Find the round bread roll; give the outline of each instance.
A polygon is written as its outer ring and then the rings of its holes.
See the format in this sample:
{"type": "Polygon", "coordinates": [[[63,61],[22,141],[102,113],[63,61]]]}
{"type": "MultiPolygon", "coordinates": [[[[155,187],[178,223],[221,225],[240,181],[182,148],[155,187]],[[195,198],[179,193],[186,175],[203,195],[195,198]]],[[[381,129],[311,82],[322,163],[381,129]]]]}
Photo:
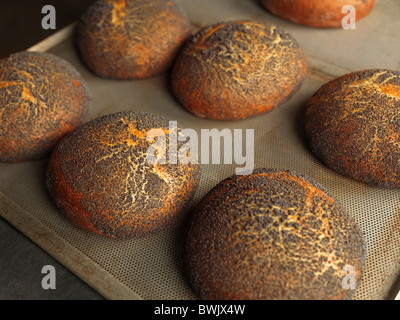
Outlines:
{"type": "Polygon", "coordinates": [[[72,131],[86,120],[89,111],[91,100],[89,91],[84,80],[75,68],[68,62],[54,55],[46,53],[22,51],[0,60],[0,161],[7,162],[16,162],[40,159],[48,156],[57,143],[68,133],[72,131]]]}
{"type": "Polygon", "coordinates": [[[400,73],[388,70],[366,70],[351,73],[335,79],[322,86],[310,99],[307,106],[305,125],[307,140],[312,151],[329,167],[340,174],[375,187],[400,188],[400,73]]]}
{"type": "Polygon", "coordinates": [[[300,24],[316,27],[337,28],[342,27],[342,21],[348,13],[348,11],[343,12],[343,8],[348,5],[355,7],[356,21],[360,20],[369,14],[373,8],[376,0],[261,0],[262,5],[273,14],[284,19],[300,24]]]}
{"type": "Polygon", "coordinates": [[[174,94],[184,107],[197,116],[219,120],[230,120],[246,118],[268,112],[290,98],[299,88],[305,78],[307,65],[304,55],[295,40],[288,34],[276,27],[257,22],[247,21],[233,21],[218,24],[202,29],[185,44],[178,57],[172,71],[172,90],[174,94]]]}
{"type": "MultiPolygon", "coordinates": [[[[47,171],[47,184],[52,198],[68,219],[82,228],[97,234],[119,239],[139,237],[162,230],[174,220],[191,199],[197,187],[200,175],[200,168],[198,164],[175,162],[169,161],[164,164],[159,161],[163,155],[169,155],[170,134],[181,135],[180,128],[170,129],[168,120],[158,115],[128,111],[106,115],[88,122],[77,129],[58,144],[51,156],[47,171]],[[157,150],[160,150],[157,159],[149,160],[150,148],[155,146],[153,140],[157,141],[157,150]],[[160,137],[157,132],[162,132],[165,136],[165,143],[160,137]]],[[[183,142],[179,141],[176,145],[179,151],[183,142]]]]}
{"type": "Polygon", "coordinates": [[[94,2],[83,16],[78,26],[77,37],[78,48],[82,59],[89,69],[97,75],[105,78],[124,79],[140,79],[152,77],[168,71],[172,64],[182,44],[191,34],[191,29],[189,21],[183,10],[173,0],[102,0],[94,2]]]}
{"type": "Polygon", "coordinates": [[[355,290],[347,289],[348,279],[343,279],[348,273],[342,270],[352,270],[352,281],[356,289],[359,284],[364,267],[366,251],[362,234],[355,222],[339,202],[321,186],[311,179],[291,171],[274,169],[257,169],[251,175],[241,176],[233,176],[221,182],[202,199],[199,206],[190,219],[188,233],[185,246],[185,257],[189,280],[193,288],[202,299],[231,300],[293,300],[297,299],[310,300],[350,299],[354,296],[355,290]]]}

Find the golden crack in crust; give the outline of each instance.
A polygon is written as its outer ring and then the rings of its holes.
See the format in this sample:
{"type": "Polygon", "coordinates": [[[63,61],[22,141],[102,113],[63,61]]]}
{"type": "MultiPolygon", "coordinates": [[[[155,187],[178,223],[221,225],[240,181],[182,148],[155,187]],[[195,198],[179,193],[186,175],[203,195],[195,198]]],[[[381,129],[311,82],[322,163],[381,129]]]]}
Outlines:
{"type": "Polygon", "coordinates": [[[353,179],[373,186],[391,188],[400,188],[400,182],[400,73],[388,70],[367,70],[353,73],[340,77],[324,85],[313,95],[308,104],[306,114],[306,134],[311,149],[327,166],[339,173],[353,179]]]}
{"type": "Polygon", "coordinates": [[[95,2],[83,16],[78,27],[77,36],[78,47],[82,58],[86,65],[97,75],[108,78],[127,79],[135,79],[151,77],[167,71],[184,41],[192,34],[188,18],[182,9],[175,2],[167,0],[107,0],[95,2]]]}
{"type": "MultiPolygon", "coordinates": [[[[161,116],[143,113],[123,112],[105,116],[91,121],[79,128],[62,142],[53,154],[48,169],[48,186],[56,202],[70,220],[81,227],[96,233],[116,238],[127,238],[138,237],[164,229],[182,210],[188,203],[196,190],[200,174],[199,165],[165,164],[151,164],[147,161],[146,154],[149,147],[153,142],[146,140],[147,133],[152,129],[160,129],[166,133],[166,152],[169,153],[169,122],[161,116]]],[[[179,142],[178,150],[183,143],[179,142]]]]}
{"type": "Polygon", "coordinates": [[[245,118],[267,112],[284,102],[297,91],[305,77],[307,67],[303,53],[294,39],[289,35],[276,27],[253,21],[233,21],[216,24],[203,29],[191,38],[185,45],[178,56],[172,72],[172,90],[182,105],[197,116],[222,120],[227,120],[245,118]]]}
{"type": "Polygon", "coordinates": [[[359,284],[364,266],[366,250],[362,234],[354,221],[342,206],[317,183],[311,179],[291,171],[270,169],[258,169],[250,176],[234,176],[221,182],[205,196],[190,220],[185,255],[187,270],[192,285],[201,298],[206,299],[328,299],[350,299],[355,291],[342,289],[342,268],[346,265],[352,265],[356,270],[356,284],[359,284]]]}
{"type": "Polygon", "coordinates": [[[357,21],[362,19],[370,13],[375,4],[375,0],[303,0],[262,0],[261,4],[273,14],[287,20],[300,24],[317,27],[326,27],[331,28],[342,27],[342,21],[345,16],[342,12],[343,6],[350,5],[356,8],[356,17],[357,21]]]}
{"type": "Polygon", "coordinates": [[[91,100],[89,91],[84,80],[74,67],[64,60],[48,53],[28,52],[19,52],[7,58],[0,59],[0,161],[13,162],[38,159],[48,156],[56,144],[68,133],[72,131],[86,120],[89,110],[91,100]]]}

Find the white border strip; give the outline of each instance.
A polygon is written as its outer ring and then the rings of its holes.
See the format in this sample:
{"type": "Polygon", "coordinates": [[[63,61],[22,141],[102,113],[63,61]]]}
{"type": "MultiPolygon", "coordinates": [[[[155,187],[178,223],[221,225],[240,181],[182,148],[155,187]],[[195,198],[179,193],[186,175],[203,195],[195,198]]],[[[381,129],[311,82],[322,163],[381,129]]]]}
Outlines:
{"type": "Polygon", "coordinates": [[[41,41],[38,43],[27,49],[27,51],[31,51],[42,52],[46,51],[53,47],[58,45],[59,44],[72,36],[73,36],[77,22],[74,22],[41,41]]]}

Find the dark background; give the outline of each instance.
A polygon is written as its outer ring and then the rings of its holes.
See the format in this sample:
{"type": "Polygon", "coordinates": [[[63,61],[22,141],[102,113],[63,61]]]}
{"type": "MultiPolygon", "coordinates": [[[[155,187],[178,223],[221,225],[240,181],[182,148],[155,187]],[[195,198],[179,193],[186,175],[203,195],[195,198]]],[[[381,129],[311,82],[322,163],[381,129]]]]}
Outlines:
{"type": "MultiPolygon", "coordinates": [[[[2,218],[0,216],[0,300],[85,300],[104,299],[93,290],[82,281],[2,218]],[[42,278],[46,275],[41,273],[42,267],[46,265],[51,265],[55,267],[56,273],[56,290],[44,290],[41,285],[42,278]]],[[[46,1],[36,0],[10,0],[1,2],[0,11],[0,58],[12,53],[24,50],[39,42],[59,30],[80,18],[94,0],[50,0],[46,1]],[[41,13],[43,5],[53,5],[56,10],[56,30],[44,30],[41,25],[42,19],[45,15],[41,13]]]]}
{"type": "Polygon", "coordinates": [[[0,56],[5,56],[12,53],[26,49],[80,18],[80,17],[95,0],[8,0],[2,2],[0,8],[0,56]],[[41,13],[42,9],[46,5],[51,5],[55,7],[56,11],[56,30],[44,30],[41,25],[42,19],[45,15],[41,13]]]}

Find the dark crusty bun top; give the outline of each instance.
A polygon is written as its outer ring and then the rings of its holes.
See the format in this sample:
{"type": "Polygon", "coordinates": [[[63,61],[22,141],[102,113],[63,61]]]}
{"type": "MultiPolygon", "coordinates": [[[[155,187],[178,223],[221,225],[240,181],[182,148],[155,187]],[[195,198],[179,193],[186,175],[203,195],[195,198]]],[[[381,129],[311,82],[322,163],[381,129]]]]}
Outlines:
{"type": "Polygon", "coordinates": [[[343,8],[349,5],[355,7],[356,21],[360,20],[369,14],[373,8],[376,0],[261,0],[262,5],[272,13],[275,15],[287,20],[300,24],[316,27],[322,27],[335,28],[342,27],[342,20],[347,16],[348,12],[343,13],[343,8]]]}
{"type": "Polygon", "coordinates": [[[189,281],[201,299],[254,300],[280,300],[299,299],[310,300],[351,299],[356,291],[342,287],[342,278],[348,274],[343,272],[343,266],[353,266],[355,288],[359,285],[364,267],[366,252],[363,236],[355,222],[339,202],[321,186],[311,179],[291,171],[274,169],[257,169],[249,176],[233,176],[221,182],[202,199],[199,206],[190,219],[185,249],[185,257],[189,281]]]}
{"type": "Polygon", "coordinates": [[[284,102],[297,91],[305,78],[307,66],[305,58],[297,43],[290,35],[274,26],[254,21],[231,21],[210,26],[201,30],[188,40],[179,54],[172,71],[172,90],[174,94],[184,107],[199,117],[221,120],[241,119],[265,113],[284,102]]]}
{"type": "MultiPolygon", "coordinates": [[[[167,163],[163,164],[149,162],[147,153],[153,139],[152,128],[166,133],[164,145],[158,143],[161,151],[165,148],[164,152],[169,153],[169,121],[158,115],[128,111],[106,115],[88,122],[61,141],[51,156],[47,172],[47,184],[54,201],[66,216],[75,224],[85,229],[98,234],[116,238],[133,238],[162,230],[176,217],[191,199],[197,187],[200,175],[200,168],[198,164],[167,163]]],[[[181,134],[180,130],[176,129],[174,134],[181,134]]],[[[179,141],[177,148],[183,143],[179,141]]]]}
{"type": "Polygon", "coordinates": [[[0,60],[0,161],[7,162],[17,162],[44,158],[48,155],[63,136],[72,131],[86,120],[89,111],[91,99],[89,92],[84,80],[74,67],[66,61],[54,55],[46,53],[22,51],[0,60]]]}
{"type": "Polygon", "coordinates": [[[347,74],[325,84],[313,95],[307,105],[305,129],[310,148],[328,167],[343,175],[373,186],[391,188],[400,188],[400,73],[388,70],[366,70],[347,74]]]}
{"type": "Polygon", "coordinates": [[[89,69],[99,76],[107,78],[124,79],[138,79],[151,77],[166,72],[170,67],[184,41],[191,35],[191,29],[189,21],[181,7],[171,0],[102,0],[94,2],[83,16],[78,26],[77,37],[78,49],[83,60],[89,69]]]}

